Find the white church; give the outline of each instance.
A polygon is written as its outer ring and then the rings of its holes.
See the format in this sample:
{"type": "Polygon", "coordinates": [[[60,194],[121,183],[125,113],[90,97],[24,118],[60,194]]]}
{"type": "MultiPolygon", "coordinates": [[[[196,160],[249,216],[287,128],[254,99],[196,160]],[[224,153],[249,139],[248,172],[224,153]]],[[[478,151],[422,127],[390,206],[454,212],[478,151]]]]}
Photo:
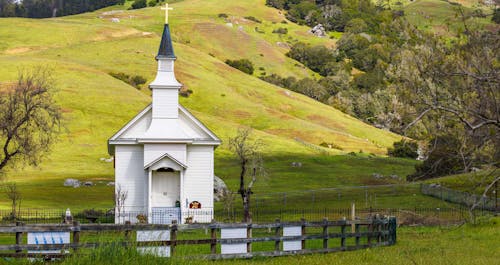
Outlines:
{"type": "Polygon", "coordinates": [[[115,192],[123,195],[115,210],[115,223],[127,221],[169,224],[176,219],[178,223],[193,222],[210,222],[213,217],[214,149],[221,143],[220,139],[178,102],[178,93],[182,85],[176,79],[174,72],[174,63],[176,59],[173,49],[168,20],[165,24],[159,49],[156,59],[158,63],[157,76],[149,86],[152,91],[152,103],[144,109],[108,140],[109,153],[115,157],[115,192]]]}

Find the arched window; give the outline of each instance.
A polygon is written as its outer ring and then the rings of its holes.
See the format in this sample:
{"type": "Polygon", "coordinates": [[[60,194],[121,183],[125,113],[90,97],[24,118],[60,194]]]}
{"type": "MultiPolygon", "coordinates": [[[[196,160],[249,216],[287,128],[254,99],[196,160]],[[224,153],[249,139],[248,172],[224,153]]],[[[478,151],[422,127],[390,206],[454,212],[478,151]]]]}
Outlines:
{"type": "Polygon", "coordinates": [[[174,169],[170,168],[164,168],[166,167],[157,169],[157,172],[174,172],[174,169]]]}

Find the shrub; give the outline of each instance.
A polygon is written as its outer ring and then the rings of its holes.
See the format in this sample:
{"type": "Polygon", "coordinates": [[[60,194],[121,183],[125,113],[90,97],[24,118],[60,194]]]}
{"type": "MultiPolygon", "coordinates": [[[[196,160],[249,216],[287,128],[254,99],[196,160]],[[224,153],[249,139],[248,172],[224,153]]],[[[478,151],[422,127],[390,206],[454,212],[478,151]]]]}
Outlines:
{"type": "Polygon", "coordinates": [[[133,86],[137,88],[139,88],[139,85],[145,84],[147,80],[147,79],[141,76],[137,75],[135,76],[134,76],[130,78],[130,82],[129,83],[133,86]]]}
{"type": "Polygon", "coordinates": [[[135,88],[140,89],[140,85],[145,84],[147,80],[147,79],[143,77],[138,75],[134,76],[130,76],[124,73],[120,72],[110,72],[109,74],[115,78],[120,80],[135,87],[135,88]]]}
{"type": "Polygon", "coordinates": [[[253,21],[257,23],[262,23],[262,21],[252,16],[248,16],[244,17],[245,19],[253,21]]]}
{"type": "Polygon", "coordinates": [[[219,13],[218,16],[220,18],[228,18],[228,15],[225,13],[219,13]]]}
{"type": "Polygon", "coordinates": [[[408,176],[407,180],[411,181],[428,179],[448,175],[460,173],[463,171],[463,166],[464,162],[460,153],[461,147],[461,141],[452,135],[443,135],[441,136],[437,136],[430,141],[430,145],[428,149],[432,150],[429,154],[427,159],[421,164],[415,166],[416,172],[413,174],[408,176]]]}
{"type": "Polygon", "coordinates": [[[152,7],[157,5],[158,4],[158,0],[151,0],[148,2],[148,6],[152,7]]]}
{"type": "Polygon", "coordinates": [[[131,9],[138,9],[143,8],[147,6],[146,0],[135,0],[133,4],[131,5],[131,9]]]}
{"type": "Polygon", "coordinates": [[[497,24],[500,24],[500,8],[496,8],[493,13],[492,20],[494,22],[497,24]]]}
{"type": "Polygon", "coordinates": [[[418,156],[417,149],[418,151],[418,145],[417,143],[412,141],[408,141],[403,139],[403,140],[394,143],[392,148],[388,148],[388,155],[393,157],[412,158],[416,159],[418,156]]]}
{"type": "Polygon", "coordinates": [[[342,150],[344,149],[340,146],[334,143],[331,143],[323,142],[319,145],[326,148],[341,150],[342,150]]]}
{"type": "Polygon", "coordinates": [[[280,26],[280,28],[273,30],[272,33],[281,34],[286,34],[288,33],[288,29],[286,28],[281,28],[280,26]]]}
{"type": "Polygon", "coordinates": [[[251,61],[247,59],[231,60],[230,61],[229,59],[224,62],[227,64],[234,68],[235,68],[245,73],[252,75],[254,71],[254,67],[252,62],[251,61]]]}

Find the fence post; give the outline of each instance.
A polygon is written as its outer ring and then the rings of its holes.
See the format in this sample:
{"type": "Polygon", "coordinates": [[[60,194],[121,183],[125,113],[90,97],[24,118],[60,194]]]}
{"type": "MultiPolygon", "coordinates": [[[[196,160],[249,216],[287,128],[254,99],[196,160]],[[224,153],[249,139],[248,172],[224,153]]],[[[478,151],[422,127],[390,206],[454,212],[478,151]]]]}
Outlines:
{"type": "Polygon", "coordinates": [[[389,229],[389,245],[393,245],[396,243],[397,237],[397,219],[394,217],[390,217],[389,220],[388,231],[389,229]]]}
{"type": "Polygon", "coordinates": [[[276,239],[275,242],[275,251],[278,252],[280,251],[280,245],[281,239],[280,241],[281,235],[281,229],[282,225],[280,221],[280,219],[276,219],[277,226],[276,226],[275,231],[275,235],[276,239]]]}
{"type": "Polygon", "coordinates": [[[323,226],[322,224],[323,232],[323,248],[326,249],[328,248],[328,219],[325,217],[323,220],[323,226]]]}
{"type": "Polygon", "coordinates": [[[176,244],[177,238],[177,220],[172,220],[172,224],[170,228],[171,232],[171,256],[173,256],[175,251],[176,244]]]}
{"type": "Polygon", "coordinates": [[[126,221],[125,224],[125,240],[128,241],[130,240],[131,229],[130,227],[131,223],[130,221],[126,221]]]}
{"type": "Polygon", "coordinates": [[[370,217],[370,223],[368,225],[368,230],[367,243],[369,247],[371,247],[371,243],[373,230],[373,226],[374,218],[372,217],[370,217]]]}
{"type": "MultiPolygon", "coordinates": [[[[250,223],[251,224],[247,224],[247,239],[251,239],[252,237],[252,224],[250,223]]],[[[251,241],[248,241],[247,244],[247,253],[251,253],[252,251],[252,245],[251,241]]]]}
{"type": "Polygon", "coordinates": [[[343,224],[342,222],[341,229],[341,249],[344,250],[345,250],[346,242],[346,233],[345,235],[346,227],[346,222],[345,220],[343,224]]]}
{"type": "Polygon", "coordinates": [[[79,221],[74,221],[73,224],[73,250],[76,251],[78,250],[77,244],[78,245],[80,241],[80,231],[81,229],[79,221]]]}
{"type": "MultiPolygon", "coordinates": [[[[301,234],[303,238],[306,234],[306,221],[303,217],[301,220],[302,223],[301,228],[301,234]]],[[[303,239],[301,241],[301,248],[303,251],[306,247],[306,241],[307,240],[303,239]]]]}
{"type": "Polygon", "coordinates": [[[211,233],[211,242],[210,246],[211,250],[211,254],[216,254],[216,249],[217,241],[216,232],[215,221],[213,218],[212,222],[211,233]]]}
{"type": "Polygon", "coordinates": [[[359,224],[355,224],[355,234],[356,232],[355,238],[355,242],[356,246],[359,246],[360,244],[360,226],[359,224]]]}
{"type": "MultiPolygon", "coordinates": [[[[21,232],[16,232],[16,247],[17,247],[22,244],[22,237],[23,233],[21,232]]],[[[19,221],[17,221],[16,224],[16,226],[22,226],[25,224],[19,221]]],[[[22,250],[20,249],[16,249],[16,253],[22,252],[22,250]]]]}

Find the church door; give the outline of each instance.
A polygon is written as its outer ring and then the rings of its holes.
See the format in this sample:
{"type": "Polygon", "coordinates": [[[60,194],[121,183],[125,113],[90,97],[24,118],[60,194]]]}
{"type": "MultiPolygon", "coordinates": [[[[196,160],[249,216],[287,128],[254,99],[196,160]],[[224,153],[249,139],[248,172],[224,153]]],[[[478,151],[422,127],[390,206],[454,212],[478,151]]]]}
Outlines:
{"type": "Polygon", "coordinates": [[[175,207],[175,202],[180,199],[180,177],[179,172],[154,172],[152,178],[152,207],[175,207]]]}

